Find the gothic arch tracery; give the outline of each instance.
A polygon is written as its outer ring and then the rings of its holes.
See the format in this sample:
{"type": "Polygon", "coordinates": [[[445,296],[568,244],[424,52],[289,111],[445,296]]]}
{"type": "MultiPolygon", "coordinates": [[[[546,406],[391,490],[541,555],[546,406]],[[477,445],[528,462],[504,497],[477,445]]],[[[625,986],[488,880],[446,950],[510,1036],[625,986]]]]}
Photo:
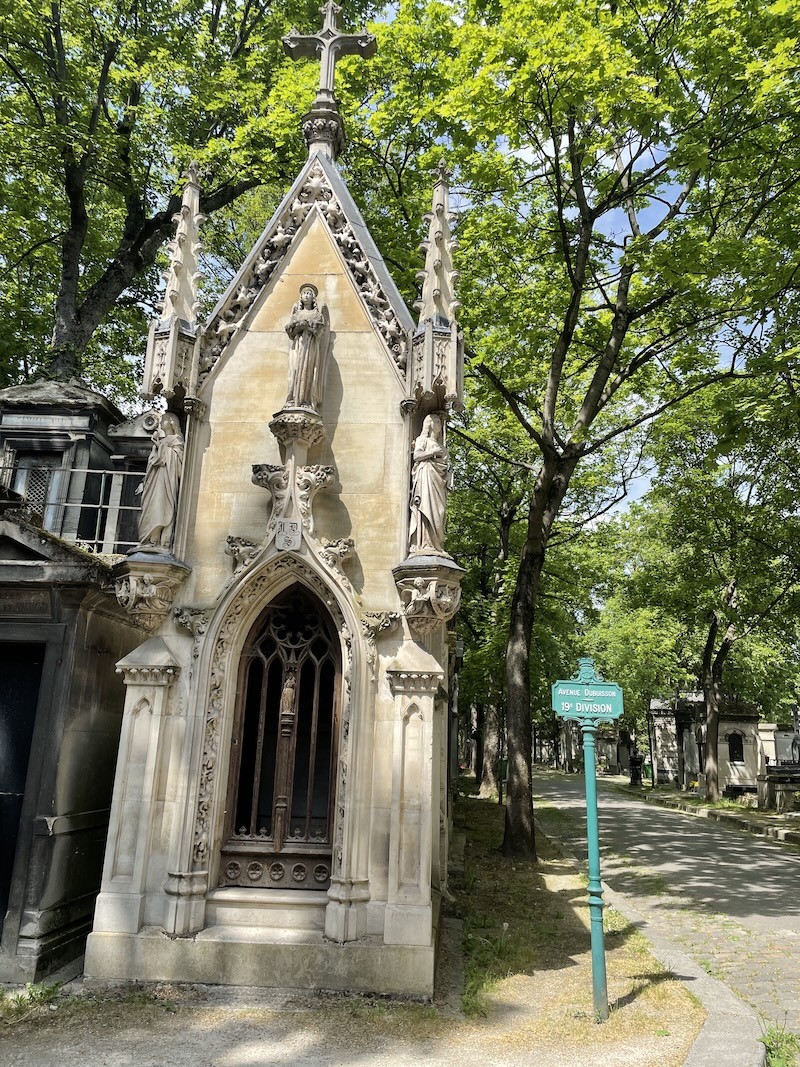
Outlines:
{"type": "Polygon", "coordinates": [[[206,674],[205,721],[192,850],[192,870],[209,871],[215,846],[214,814],[220,803],[220,759],[227,768],[227,753],[221,751],[227,726],[232,719],[236,668],[246,638],[263,608],[296,581],[320,599],[329,612],[339,636],[341,651],[341,712],[334,808],[332,876],[341,874],[343,851],[343,820],[346,798],[352,704],[355,630],[352,608],[340,602],[340,596],[307,561],[291,553],[284,553],[271,559],[261,567],[244,575],[241,583],[232,590],[216,614],[219,621],[208,626],[207,638],[210,649],[206,674]]]}

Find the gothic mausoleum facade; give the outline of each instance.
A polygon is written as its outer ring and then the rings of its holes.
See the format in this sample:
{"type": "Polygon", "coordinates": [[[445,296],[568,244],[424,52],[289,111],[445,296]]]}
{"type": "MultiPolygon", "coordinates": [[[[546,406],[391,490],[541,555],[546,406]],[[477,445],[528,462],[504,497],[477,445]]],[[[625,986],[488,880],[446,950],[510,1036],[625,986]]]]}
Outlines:
{"type": "Polygon", "coordinates": [[[330,2],[320,34],[286,38],[289,54],[321,56],[319,95],[304,121],[309,159],[207,322],[196,319],[196,274],[200,250],[199,179],[190,173],[179,218],[163,315],[150,331],[143,393],[166,400],[141,483],[138,543],[112,570],[117,596],[144,639],[117,663],[126,692],[102,883],[86,953],[85,974],[99,980],[136,979],[359,990],[427,996],[432,993],[438,901],[445,884],[448,837],[448,623],[457,611],[462,570],[444,549],[448,413],[461,405],[463,342],[457,322],[447,180],[443,169],[436,178],[419,317],[409,314],[335,165],[344,137],[333,91],[333,66],[337,52],[372,54],[373,37],[339,34],[330,2]]]}

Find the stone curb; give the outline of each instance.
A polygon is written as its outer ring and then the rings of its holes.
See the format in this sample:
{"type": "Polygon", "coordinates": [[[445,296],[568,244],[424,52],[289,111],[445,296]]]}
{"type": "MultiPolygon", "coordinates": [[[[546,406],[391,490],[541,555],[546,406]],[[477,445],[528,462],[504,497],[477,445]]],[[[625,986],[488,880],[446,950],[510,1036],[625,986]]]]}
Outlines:
{"type": "Polygon", "coordinates": [[[690,814],[696,817],[707,818],[759,836],[793,844],[800,844],[800,831],[789,829],[784,827],[765,825],[748,820],[746,816],[742,816],[725,811],[701,807],[697,807],[677,799],[649,795],[645,793],[638,798],[668,809],[690,814]]]}
{"type": "MultiPolygon", "coordinates": [[[[766,1064],[766,1048],[761,1039],[762,1031],[757,1014],[722,982],[709,975],[671,942],[654,931],[642,913],[627,899],[603,883],[604,901],[611,905],[636,927],[648,942],[653,955],[700,1000],[708,1016],[682,1067],[762,1067],[766,1064]]],[[[545,831],[537,820],[537,829],[576,869],[585,875],[586,866],[565,843],[545,831]]]]}

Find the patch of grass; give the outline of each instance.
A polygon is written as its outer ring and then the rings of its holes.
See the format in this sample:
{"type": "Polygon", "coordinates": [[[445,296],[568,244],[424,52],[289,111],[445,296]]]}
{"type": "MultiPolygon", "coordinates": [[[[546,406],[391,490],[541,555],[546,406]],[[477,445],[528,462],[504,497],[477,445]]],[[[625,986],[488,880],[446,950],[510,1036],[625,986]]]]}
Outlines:
{"type": "MultiPolygon", "coordinates": [[[[647,941],[621,913],[609,905],[604,909],[610,1016],[599,1028],[593,1011],[589,924],[586,877],[556,852],[545,837],[537,836],[538,862],[505,859],[500,852],[503,827],[503,810],[472,798],[464,798],[469,846],[467,857],[469,893],[459,898],[459,909],[464,918],[465,989],[461,1004],[467,1016],[481,1017],[483,1026],[490,1026],[510,1010],[533,1012],[535,1017],[519,1028],[519,1040],[552,1046],[554,1058],[559,1048],[606,1047],[621,1039],[651,1045],[652,1062],[681,1064],[704,1015],[701,1005],[651,955],[647,941]]],[[[537,815],[548,827],[573,821],[548,805],[537,803],[537,815]]]]}
{"type": "Polygon", "coordinates": [[[27,1017],[41,1009],[50,1005],[56,998],[62,986],[60,981],[48,983],[27,983],[22,991],[3,994],[0,1000],[0,1020],[9,1023],[13,1023],[27,1017]]]}
{"type": "Polygon", "coordinates": [[[800,1050],[800,1039],[792,1033],[786,1030],[785,1025],[772,1024],[764,1031],[761,1040],[766,1049],[767,1061],[767,1067],[796,1067],[800,1050]]]}

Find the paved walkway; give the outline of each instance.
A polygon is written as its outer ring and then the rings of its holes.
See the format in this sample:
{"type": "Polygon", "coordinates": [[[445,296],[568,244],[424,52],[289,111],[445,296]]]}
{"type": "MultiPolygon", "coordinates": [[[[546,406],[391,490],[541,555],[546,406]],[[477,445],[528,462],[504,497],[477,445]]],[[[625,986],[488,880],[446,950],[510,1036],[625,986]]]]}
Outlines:
{"type": "MultiPolygon", "coordinates": [[[[709,973],[719,978],[757,1009],[766,1024],[778,1023],[800,1035],[800,856],[791,849],[712,821],[658,807],[621,793],[602,781],[598,782],[602,880],[631,900],[660,934],[672,940],[709,973]]],[[[544,829],[565,841],[581,857],[585,857],[585,806],[583,777],[544,772],[536,775],[535,793],[540,799],[535,812],[544,829]]]]}

